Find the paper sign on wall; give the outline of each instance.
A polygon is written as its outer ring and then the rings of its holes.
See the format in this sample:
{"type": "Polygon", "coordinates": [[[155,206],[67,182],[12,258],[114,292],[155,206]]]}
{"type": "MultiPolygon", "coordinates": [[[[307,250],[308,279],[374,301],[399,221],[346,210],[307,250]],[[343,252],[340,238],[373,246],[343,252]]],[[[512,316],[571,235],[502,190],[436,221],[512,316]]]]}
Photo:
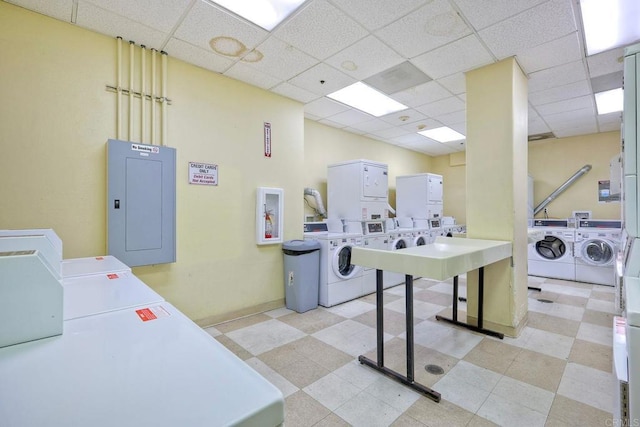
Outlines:
{"type": "Polygon", "coordinates": [[[271,157],[271,124],[266,122],[264,124],[264,156],[267,157],[271,157]]]}
{"type": "Polygon", "coordinates": [[[218,186],[218,166],[213,164],[209,164],[193,162],[189,162],[189,184],[209,185],[218,186]]]}

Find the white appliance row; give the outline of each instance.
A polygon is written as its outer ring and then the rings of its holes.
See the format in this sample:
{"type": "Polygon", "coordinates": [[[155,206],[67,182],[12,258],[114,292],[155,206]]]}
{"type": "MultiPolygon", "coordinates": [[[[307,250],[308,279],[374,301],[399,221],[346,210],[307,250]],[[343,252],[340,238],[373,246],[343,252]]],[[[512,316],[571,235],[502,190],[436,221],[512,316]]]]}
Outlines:
{"type": "Polygon", "coordinates": [[[281,425],[284,421],[284,400],[281,392],[131,273],[130,268],[111,256],[62,260],[62,244],[51,230],[0,231],[0,294],[1,316],[6,316],[8,304],[20,304],[41,297],[32,293],[35,285],[44,284],[62,287],[63,300],[42,301],[42,306],[57,306],[62,314],[62,330],[53,335],[37,325],[36,319],[20,317],[14,310],[12,318],[1,317],[0,335],[6,336],[6,331],[23,330],[22,323],[31,323],[30,336],[15,337],[14,343],[0,347],[0,426],[50,425],[53,420],[64,420],[64,425],[135,426],[148,423],[157,426],[194,425],[281,425]],[[33,283],[29,271],[19,269],[25,259],[42,260],[41,264],[55,280],[33,283]],[[28,242],[29,250],[17,243],[16,238],[28,242]],[[55,279],[56,271],[61,271],[60,279],[55,279]]]}
{"type": "Polygon", "coordinates": [[[534,221],[533,228],[542,232],[542,239],[528,245],[528,266],[530,275],[611,286],[615,286],[616,282],[615,273],[615,263],[621,240],[621,221],[609,220],[579,220],[576,228],[571,227],[568,220],[542,219],[534,221]]]}

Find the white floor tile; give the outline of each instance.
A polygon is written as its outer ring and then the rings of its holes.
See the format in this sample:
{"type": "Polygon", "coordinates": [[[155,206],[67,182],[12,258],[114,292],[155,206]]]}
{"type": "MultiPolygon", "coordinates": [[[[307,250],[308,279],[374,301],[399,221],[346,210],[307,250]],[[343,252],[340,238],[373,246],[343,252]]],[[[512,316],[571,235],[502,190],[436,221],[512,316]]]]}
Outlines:
{"type": "Polygon", "coordinates": [[[567,359],[570,353],[574,340],[573,338],[562,335],[531,328],[531,335],[524,346],[524,348],[561,359],[567,359]]]}
{"type": "Polygon", "coordinates": [[[356,317],[362,314],[375,309],[376,308],[375,304],[371,304],[363,301],[358,300],[355,300],[347,302],[325,309],[328,311],[346,318],[351,318],[356,317]]]}
{"type": "Polygon", "coordinates": [[[333,411],[358,394],[361,390],[348,382],[333,374],[328,374],[302,390],[332,411],[333,411]]]}
{"type": "Polygon", "coordinates": [[[605,327],[593,324],[587,323],[581,323],[576,337],[578,339],[595,343],[600,344],[611,347],[613,338],[613,330],[609,327],[605,327]]]}
{"type": "Polygon", "coordinates": [[[392,407],[383,401],[374,397],[368,393],[363,391],[334,411],[340,417],[354,427],[382,427],[389,426],[397,418],[401,415],[400,411],[392,407]]]}
{"type": "MultiPolygon", "coordinates": [[[[437,304],[434,304],[419,300],[414,299],[413,308],[413,312],[414,318],[421,319],[427,319],[434,316],[438,313],[442,311],[445,307],[437,304]]],[[[405,298],[401,298],[385,305],[385,308],[404,314],[406,313],[406,303],[405,298]]]]}
{"type": "Polygon", "coordinates": [[[286,324],[275,319],[266,321],[233,331],[226,334],[231,339],[243,347],[253,355],[258,355],[293,341],[297,340],[306,336],[306,334],[286,324]]]}
{"type": "Polygon", "coordinates": [[[380,375],[378,380],[365,389],[366,392],[390,405],[401,412],[403,412],[407,409],[420,398],[420,394],[419,394],[408,387],[397,382],[389,378],[380,375]]]}
{"type": "Polygon", "coordinates": [[[546,419],[546,415],[514,402],[494,394],[492,394],[486,400],[477,412],[477,415],[487,419],[498,425],[503,426],[536,427],[541,427],[545,425],[546,419]]]}
{"type": "Polygon", "coordinates": [[[263,362],[254,357],[244,361],[250,366],[280,390],[285,398],[299,390],[299,388],[294,385],[263,362]]]}
{"type": "MultiPolygon", "coordinates": [[[[377,335],[375,329],[351,320],[347,320],[315,333],[312,336],[349,354],[356,357],[376,348],[377,342],[377,335]]],[[[392,334],[384,333],[384,340],[386,342],[393,338],[392,334]]]]}
{"type": "MultiPolygon", "coordinates": [[[[461,359],[477,345],[482,340],[482,336],[467,332],[463,329],[434,321],[427,320],[414,326],[414,343],[433,349],[456,358],[461,359]]],[[[399,336],[406,339],[406,332],[399,336]]]]}
{"type": "Polygon", "coordinates": [[[347,364],[332,372],[336,375],[354,385],[360,389],[363,390],[375,382],[380,378],[381,374],[377,371],[365,365],[354,359],[354,361],[347,364]]]}
{"type": "Polygon", "coordinates": [[[587,309],[597,311],[609,313],[614,314],[616,313],[614,301],[610,301],[595,299],[589,299],[586,306],[587,309]]]}
{"type": "Polygon", "coordinates": [[[553,316],[577,321],[581,321],[584,313],[584,308],[580,307],[556,303],[543,303],[534,298],[528,298],[528,308],[529,310],[553,316]]]}
{"type": "Polygon", "coordinates": [[[607,412],[613,412],[614,402],[613,392],[615,383],[614,375],[597,369],[573,363],[568,363],[558,388],[557,393],[583,403],[597,408],[607,412]]]}
{"type": "MultiPolygon", "coordinates": [[[[449,295],[453,295],[453,283],[442,282],[430,287],[429,290],[435,291],[449,295]]],[[[461,297],[466,297],[466,284],[459,284],[458,289],[458,295],[461,297]]]]}
{"type": "Polygon", "coordinates": [[[591,288],[582,288],[570,286],[565,286],[546,282],[541,285],[543,291],[551,292],[561,294],[589,298],[591,294],[591,288]]]}
{"type": "Polygon", "coordinates": [[[441,394],[442,398],[474,413],[478,411],[502,376],[494,372],[474,365],[464,361],[459,361],[448,373],[433,386],[433,389],[441,394]]]}
{"type": "Polygon", "coordinates": [[[264,314],[268,316],[273,318],[277,318],[288,314],[295,313],[295,311],[293,310],[287,309],[286,307],[282,307],[277,309],[265,312],[264,314]]]}
{"type": "Polygon", "coordinates": [[[545,417],[547,416],[552,405],[555,396],[554,393],[512,378],[504,375],[493,390],[492,394],[508,401],[513,404],[526,407],[539,413],[545,417]]]}

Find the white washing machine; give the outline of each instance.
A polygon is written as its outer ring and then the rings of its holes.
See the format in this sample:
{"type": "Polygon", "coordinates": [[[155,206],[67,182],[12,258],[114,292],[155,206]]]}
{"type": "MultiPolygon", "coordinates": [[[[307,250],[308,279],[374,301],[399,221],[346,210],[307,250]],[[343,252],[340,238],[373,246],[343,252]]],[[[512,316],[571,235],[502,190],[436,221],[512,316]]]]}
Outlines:
{"type": "MultiPolygon", "coordinates": [[[[399,229],[391,231],[388,236],[388,243],[387,250],[399,250],[411,247],[411,232],[402,231],[399,229]]],[[[384,271],[383,278],[385,289],[394,286],[405,283],[405,274],[389,271],[384,271]]]]}
{"type": "Polygon", "coordinates": [[[363,268],[351,263],[351,254],[353,246],[363,246],[363,235],[359,233],[352,233],[330,232],[325,223],[314,224],[312,228],[307,222],[305,226],[304,240],[310,239],[317,240],[320,244],[320,271],[319,294],[319,304],[325,307],[329,307],[363,296],[363,268]]]}
{"type": "Polygon", "coordinates": [[[425,245],[430,243],[430,233],[428,220],[424,220],[414,219],[413,222],[412,242],[412,246],[420,246],[425,245]]]}
{"type": "Polygon", "coordinates": [[[568,228],[568,220],[542,219],[535,219],[533,226],[536,229],[542,231],[542,239],[536,242],[533,242],[528,245],[528,275],[576,281],[574,252],[575,228],[568,228]]]}
{"type": "Polygon", "coordinates": [[[429,222],[430,236],[429,243],[431,243],[435,242],[436,238],[440,236],[445,236],[444,230],[442,226],[442,220],[439,218],[432,218],[428,220],[429,222]]]}
{"type": "MultiPolygon", "coordinates": [[[[389,239],[388,235],[384,230],[384,222],[372,222],[368,221],[363,223],[363,229],[364,233],[363,242],[363,247],[365,248],[381,250],[389,250],[389,239]]],[[[376,278],[376,268],[363,267],[363,294],[366,295],[376,292],[377,287],[376,278]]]]}
{"type": "Polygon", "coordinates": [[[616,258],[621,239],[621,221],[597,220],[579,220],[574,249],[575,261],[575,281],[611,286],[615,286],[616,275],[615,268],[616,258]]]}

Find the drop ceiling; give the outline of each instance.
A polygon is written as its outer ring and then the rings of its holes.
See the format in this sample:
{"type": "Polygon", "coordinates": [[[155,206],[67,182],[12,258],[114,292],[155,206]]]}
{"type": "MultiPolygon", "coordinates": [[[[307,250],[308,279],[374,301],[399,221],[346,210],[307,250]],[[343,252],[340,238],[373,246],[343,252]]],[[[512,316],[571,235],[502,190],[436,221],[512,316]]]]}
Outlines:
{"type": "Polygon", "coordinates": [[[170,56],[301,102],[307,118],[336,128],[430,155],[436,156],[465,150],[466,141],[440,143],[420,135],[417,131],[446,126],[466,135],[464,72],[514,56],[529,79],[529,135],[552,134],[558,138],[618,130],[621,123],[621,113],[597,116],[593,90],[621,84],[623,47],[586,57],[577,0],[308,0],[270,33],[207,0],[9,0],[13,4],[97,32],[167,52],[170,56]],[[327,98],[329,93],[362,80],[379,81],[389,91],[392,98],[408,106],[407,110],[377,118],[327,98]],[[216,53],[216,40],[231,41],[244,49],[216,53]],[[415,69],[425,74],[416,84],[401,81],[405,71],[415,69]]]}

